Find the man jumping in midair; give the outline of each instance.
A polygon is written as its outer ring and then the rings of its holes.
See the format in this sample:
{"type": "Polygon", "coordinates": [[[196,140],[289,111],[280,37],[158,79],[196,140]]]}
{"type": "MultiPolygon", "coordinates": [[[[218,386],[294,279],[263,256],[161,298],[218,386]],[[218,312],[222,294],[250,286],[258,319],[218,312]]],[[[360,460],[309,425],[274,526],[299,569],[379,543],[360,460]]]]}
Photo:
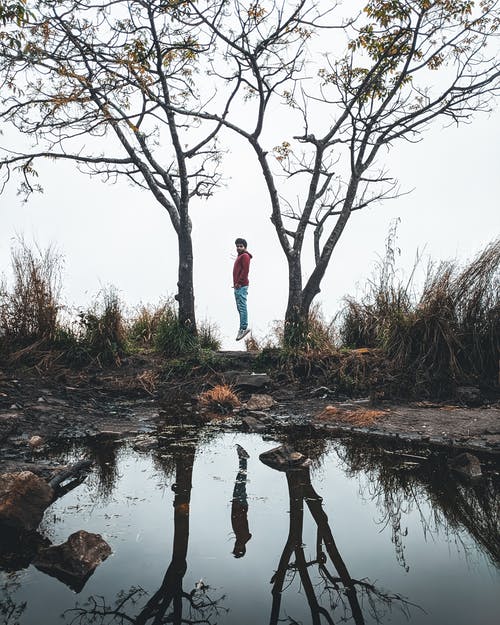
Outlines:
{"type": "Polygon", "coordinates": [[[233,285],[237,309],[240,317],[240,324],[238,333],[235,339],[238,341],[245,337],[250,331],[248,327],[247,298],[249,281],[248,278],[250,263],[252,256],[247,250],[247,243],[245,239],[238,237],[235,241],[236,248],[238,255],[235,261],[233,269],[233,285]]]}

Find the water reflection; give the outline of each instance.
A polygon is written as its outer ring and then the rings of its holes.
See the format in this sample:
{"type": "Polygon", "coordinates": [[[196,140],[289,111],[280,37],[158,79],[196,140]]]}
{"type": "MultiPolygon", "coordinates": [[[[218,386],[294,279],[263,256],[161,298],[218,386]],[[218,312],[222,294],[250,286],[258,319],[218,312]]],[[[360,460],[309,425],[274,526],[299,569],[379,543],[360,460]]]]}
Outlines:
{"type": "MultiPolygon", "coordinates": [[[[212,600],[208,594],[208,588],[201,581],[188,593],[183,588],[183,581],[187,568],[187,555],[189,539],[190,504],[192,485],[192,477],[196,446],[183,445],[182,448],[172,449],[172,457],[175,464],[175,483],[171,486],[174,493],[174,527],[172,557],[161,584],[158,589],[135,616],[128,613],[146,593],[140,586],[131,587],[127,592],[121,591],[117,597],[114,606],[108,605],[103,597],[90,597],[85,605],[68,610],[65,614],[71,624],[76,623],[81,624],[130,623],[134,625],[159,624],[169,622],[175,625],[196,622],[212,623],[212,617],[219,612],[218,600],[212,600]],[[188,616],[184,616],[184,611],[188,611],[188,616]]],[[[171,467],[170,456],[166,453],[158,455],[157,460],[160,464],[164,461],[163,468],[170,472],[171,467]]]]}
{"type": "Polygon", "coordinates": [[[496,566],[500,565],[500,486],[498,473],[493,471],[474,481],[465,481],[450,470],[446,457],[440,455],[418,456],[410,448],[391,451],[373,446],[352,444],[337,447],[337,452],[347,466],[346,473],[351,476],[362,474],[367,476],[365,498],[376,501],[382,511],[382,524],[390,525],[398,560],[405,570],[410,569],[404,554],[404,540],[406,531],[401,525],[401,518],[413,507],[418,508],[423,495],[431,503],[433,511],[432,519],[420,514],[421,523],[425,533],[429,535],[442,529],[447,534],[454,534],[458,541],[460,532],[464,530],[475,539],[477,545],[496,566]]]}
{"type": "MultiPolygon", "coordinates": [[[[144,509],[136,525],[128,518],[122,526],[138,528],[148,538],[132,553],[147,562],[153,548],[154,560],[147,571],[134,560],[121,559],[129,570],[113,585],[112,561],[97,569],[103,576],[88,585],[89,596],[78,601],[66,595],[60,607],[67,625],[106,625],[117,624],[152,625],[202,622],[211,625],[237,622],[232,618],[239,602],[260,605],[253,622],[329,624],[343,622],[358,625],[385,621],[388,611],[397,608],[413,623],[431,623],[403,595],[421,605],[423,595],[414,596],[412,586],[399,584],[416,560],[405,556],[405,515],[412,507],[422,511],[421,521],[426,533],[441,528],[456,539],[466,538],[464,528],[491,560],[498,563],[498,478],[493,475],[471,484],[458,480],[440,457],[417,457],[347,442],[288,438],[289,445],[313,459],[312,467],[276,472],[257,462],[258,453],[271,446],[255,436],[223,435],[208,444],[193,433],[186,437],[161,439],[157,449],[139,455],[114,440],[93,447],[92,453],[98,464],[92,483],[84,487],[92,499],[96,491],[103,503],[101,518],[108,518],[108,504],[117,519],[118,502],[124,495],[137,500],[131,482],[140,490],[148,481],[153,487],[136,506],[144,509]],[[396,566],[389,541],[383,545],[384,555],[398,575],[392,577],[370,560],[371,544],[363,538],[378,510],[366,507],[362,519],[346,533],[345,526],[350,524],[345,491],[336,497],[346,474],[357,482],[365,502],[377,501],[382,530],[388,523],[402,570],[396,566]],[[166,522],[162,516],[166,501],[173,501],[173,513],[166,522]],[[230,523],[234,536],[230,549],[219,535],[227,535],[230,523]],[[201,574],[225,589],[217,592],[200,579],[201,574]],[[171,525],[172,544],[160,543],[171,525]],[[173,486],[164,499],[165,477],[173,486]],[[329,471],[329,481],[320,482],[322,471],[329,471]],[[214,484],[224,496],[212,498],[214,484]],[[373,581],[381,577],[389,592],[373,581]],[[206,564],[209,557],[218,563],[211,568],[206,564]],[[160,520],[153,530],[152,513],[160,520]],[[133,481],[142,471],[144,480],[133,481]],[[284,515],[287,498],[289,518],[284,515]],[[159,554],[166,548],[165,562],[159,554]],[[237,444],[236,437],[250,453],[237,444]],[[266,532],[272,540],[262,540],[266,532]]],[[[0,614],[6,623],[39,623],[30,613],[23,622],[28,592],[5,584],[0,587],[0,614]]],[[[9,571],[28,566],[37,545],[27,554],[4,554],[0,567],[9,571]]],[[[117,557],[134,543],[135,530],[121,529],[112,546],[117,557]]],[[[46,517],[45,530],[59,521],[46,517]]],[[[467,588],[467,570],[462,579],[458,588],[467,588]]],[[[83,514],[76,522],[86,522],[83,514]]],[[[482,622],[487,623],[491,610],[482,622]]]]}
{"type": "Polygon", "coordinates": [[[246,488],[247,474],[247,461],[249,456],[245,449],[239,445],[236,445],[239,462],[239,469],[237,474],[233,492],[231,511],[231,522],[233,531],[235,535],[235,542],[232,554],[237,558],[243,557],[246,552],[246,543],[250,540],[251,536],[248,523],[248,505],[246,488]]]}
{"type": "MultiPolygon", "coordinates": [[[[410,603],[401,596],[380,590],[367,580],[360,580],[352,578],[335,542],[321,498],[312,485],[309,467],[286,471],[290,505],[290,515],[288,536],[276,572],[272,578],[272,603],[270,625],[275,625],[279,622],[285,622],[280,618],[282,594],[285,586],[290,586],[294,576],[298,575],[306,596],[311,615],[311,624],[318,625],[323,618],[327,623],[334,624],[333,616],[335,612],[341,612],[340,619],[344,622],[352,621],[357,625],[364,625],[366,621],[362,611],[360,595],[366,595],[371,617],[378,623],[395,601],[407,616],[410,603]],[[304,551],[303,529],[304,525],[304,501],[316,525],[316,551],[314,560],[307,560],[304,551]],[[315,565],[322,581],[322,587],[313,584],[309,571],[315,565]],[[328,609],[319,603],[318,594],[323,601],[328,596],[328,609]]],[[[296,623],[291,617],[288,623],[296,623]]]]}
{"type": "Polygon", "coordinates": [[[87,457],[94,462],[95,470],[95,478],[97,485],[97,494],[104,499],[110,498],[113,492],[116,483],[119,477],[118,470],[118,455],[120,450],[123,446],[122,442],[105,437],[96,438],[92,446],[88,446],[87,457]]]}

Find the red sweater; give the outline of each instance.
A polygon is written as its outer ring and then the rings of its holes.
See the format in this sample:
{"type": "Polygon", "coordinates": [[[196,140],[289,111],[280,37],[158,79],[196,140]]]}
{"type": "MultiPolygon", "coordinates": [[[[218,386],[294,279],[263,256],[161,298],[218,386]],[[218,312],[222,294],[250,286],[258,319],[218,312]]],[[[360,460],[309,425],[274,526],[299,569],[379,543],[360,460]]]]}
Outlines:
{"type": "Polygon", "coordinates": [[[235,288],[249,285],[248,274],[249,274],[250,260],[252,256],[248,251],[244,251],[236,258],[233,269],[233,284],[235,288]]]}

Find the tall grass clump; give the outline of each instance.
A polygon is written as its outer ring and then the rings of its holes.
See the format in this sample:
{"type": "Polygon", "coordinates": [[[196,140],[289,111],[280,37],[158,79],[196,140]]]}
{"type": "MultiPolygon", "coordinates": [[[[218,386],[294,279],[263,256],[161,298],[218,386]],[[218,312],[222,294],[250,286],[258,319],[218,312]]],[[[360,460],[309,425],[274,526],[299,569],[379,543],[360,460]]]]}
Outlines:
{"type": "Polygon", "coordinates": [[[195,334],[188,328],[179,323],[176,304],[173,299],[169,299],[163,307],[159,316],[155,332],[153,337],[154,345],[161,354],[167,357],[175,357],[192,353],[199,350],[216,351],[220,348],[220,340],[217,329],[214,324],[207,322],[198,323],[197,333],[195,334]]]}
{"type": "Polygon", "coordinates": [[[218,330],[214,324],[206,321],[198,324],[198,333],[194,335],[187,329],[179,325],[176,304],[173,297],[155,307],[142,305],[129,323],[128,335],[132,344],[141,347],[152,347],[167,357],[173,357],[192,352],[197,349],[216,351],[220,348],[220,339],[218,330]]]}
{"type": "Polygon", "coordinates": [[[87,353],[90,358],[96,361],[101,365],[119,365],[127,350],[127,333],[122,304],[119,297],[113,287],[101,291],[98,297],[91,308],[79,313],[79,320],[80,328],[78,344],[80,349],[87,353]]]}
{"type": "Polygon", "coordinates": [[[61,308],[60,300],[61,288],[62,258],[51,246],[44,250],[37,246],[30,247],[23,239],[19,239],[11,252],[11,259],[13,279],[11,289],[3,278],[0,288],[0,330],[4,343],[13,346],[25,346],[39,341],[50,342],[56,337],[58,324],[58,314],[61,308]]]}
{"type": "Polygon", "coordinates": [[[128,336],[131,343],[140,347],[151,347],[154,345],[156,336],[163,316],[168,308],[171,307],[171,303],[161,303],[156,306],[141,305],[136,312],[129,323],[128,336]]]}
{"type": "Polygon", "coordinates": [[[198,331],[198,343],[200,350],[217,351],[220,349],[221,345],[220,333],[216,325],[210,321],[204,320],[199,324],[198,331]]]}
{"type": "Polygon", "coordinates": [[[179,323],[178,317],[175,305],[173,301],[169,301],[165,306],[159,319],[155,335],[154,342],[156,349],[162,354],[167,357],[174,357],[194,350],[197,345],[197,337],[190,330],[179,323]]]}
{"type": "Polygon", "coordinates": [[[411,395],[431,395],[447,394],[458,384],[470,383],[492,385],[497,381],[500,338],[500,239],[488,245],[486,249],[464,267],[453,261],[428,265],[423,287],[418,295],[413,288],[413,274],[406,284],[396,277],[390,253],[379,267],[378,279],[371,281],[368,292],[362,300],[347,299],[340,333],[345,345],[351,347],[374,347],[382,350],[389,362],[389,367],[401,390],[411,395]]]}
{"type": "Polygon", "coordinates": [[[279,348],[291,354],[324,354],[331,353],[335,348],[335,331],[333,322],[328,323],[325,319],[319,305],[313,305],[310,310],[306,321],[294,324],[286,323],[277,323],[274,328],[275,342],[279,348]]]}

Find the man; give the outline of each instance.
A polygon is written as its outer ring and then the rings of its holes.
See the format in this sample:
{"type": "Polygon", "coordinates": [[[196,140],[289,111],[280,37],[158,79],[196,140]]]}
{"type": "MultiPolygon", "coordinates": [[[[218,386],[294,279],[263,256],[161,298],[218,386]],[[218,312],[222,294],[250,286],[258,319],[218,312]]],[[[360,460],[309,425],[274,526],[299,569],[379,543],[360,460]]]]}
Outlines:
{"type": "Polygon", "coordinates": [[[245,239],[241,238],[236,238],[235,243],[238,256],[235,261],[233,269],[233,285],[237,309],[240,317],[240,324],[238,333],[235,339],[238,341],[245,337],[250,331],[248,327],[247,298],[249,281],[248,278],[250,263],[252,256],[247,250],[247,243],[245,239]]]}

